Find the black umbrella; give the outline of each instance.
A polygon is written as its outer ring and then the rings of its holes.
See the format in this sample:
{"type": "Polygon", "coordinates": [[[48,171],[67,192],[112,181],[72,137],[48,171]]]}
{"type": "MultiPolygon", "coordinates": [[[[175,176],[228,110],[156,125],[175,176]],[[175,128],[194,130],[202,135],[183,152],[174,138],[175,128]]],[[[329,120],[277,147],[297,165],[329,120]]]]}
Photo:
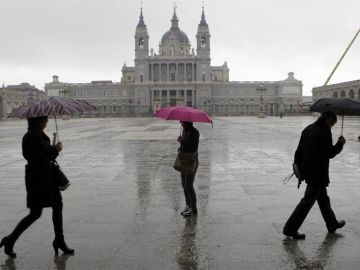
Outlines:
{"type": "Polygon", "coordinates": [[[354,100],[349,98],[322,98],[318,100],[310,107],[310,111],[315,112],[321,112],[330,111],[338,115],[342,115],[341,135],[342,136],[344,115],[360,115],[360,102],[354,100]]]}

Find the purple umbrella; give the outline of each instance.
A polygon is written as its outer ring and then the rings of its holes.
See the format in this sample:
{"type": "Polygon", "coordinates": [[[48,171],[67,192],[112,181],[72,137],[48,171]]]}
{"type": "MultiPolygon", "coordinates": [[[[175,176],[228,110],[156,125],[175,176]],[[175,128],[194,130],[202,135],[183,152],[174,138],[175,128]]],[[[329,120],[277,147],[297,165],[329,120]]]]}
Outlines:
{"type": "Polygon", "coordinates": [[[54,115],[56,127],[56,133],[59,139],[56,117],[57,115],[61,115],[60,116],[69,114],[86,112],[91,111],[95,111],[96,107],[83,100],[70,99],[62,97],[57,96],[55,97],[47,97],[43,99],[39,102],[27,105],[22,106],[16,109],[11,113],[9,114],[8,118],[28,118],[54,115]]]}

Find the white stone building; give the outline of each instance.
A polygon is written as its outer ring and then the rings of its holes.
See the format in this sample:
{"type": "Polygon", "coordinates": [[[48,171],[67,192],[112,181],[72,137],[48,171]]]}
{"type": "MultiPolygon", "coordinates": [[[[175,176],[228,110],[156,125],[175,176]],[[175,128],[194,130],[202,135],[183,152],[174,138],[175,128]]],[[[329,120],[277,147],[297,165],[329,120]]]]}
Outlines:
{"type": "Polygon", "coordinates": [[[29,104],[29,103],[38,101],[45,96],[45,92],[38,89],[34,86],[32,86],[28,83],[22,83],[19,85],[10,85],[6,86],[4,84],[0,89],[0,119],[5,118],[15,109],[23,105],[29,104]]]}
{"type": "Polygon", "coordinates": [[[353,80],[355,81],[351,81],[334,84],[328,85],[327,86],[315,87],[312,89],[313,99],[315,101],[321,98],[330,97],[346,97],[354,99],[360,101],[360,80],[353,80]]]}
{"type": "Polygon", "coordinates": [[[263,96],[263,109],[267,115],[278,115],[280,111],[285,112],[297,112],[301,111],[302,95],[302,82],[296,79],[293,73],[289,71],[287,79],[276,81],[229,81],[229,69],[226,61],[222,66],[211,66],[211,37],[209,27],[206,21],[203,8],[197,31],[195,48],[191,46],[188,36],[179,27],[179,22],[175,9],[172,17],[170,29],[164,33],[160,41],[158,51],[149,48],[149,36],[142,11],[135,32],[134,40],[135,58],[135,66],[122,66],[122,77],[120,82],[104,81],[94,81],[90,83],[64,83],[59,81],[59,77],[55,75],[52,82],[46,84],[45,89],[48,95],[62,95],[79,99],[84,99],[97,106],[99,115],[137,115],[150,114],[162,107],[184,104],[198,108],[217,115],[243,115],[256,114],[259,109],[260,96],[263,96]]]}

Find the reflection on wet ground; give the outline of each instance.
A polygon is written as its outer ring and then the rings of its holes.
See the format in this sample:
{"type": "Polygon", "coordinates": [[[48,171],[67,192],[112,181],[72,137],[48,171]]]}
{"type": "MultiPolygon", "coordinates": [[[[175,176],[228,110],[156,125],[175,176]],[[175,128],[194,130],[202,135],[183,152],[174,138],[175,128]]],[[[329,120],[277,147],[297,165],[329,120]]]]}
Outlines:
{"type": "Polygon", "coordinates": [[[197,226],[197,216],[185,218],[184,222],[185,224],[181,238],[180,250],[177,255],[177,261],[179,265],[180,269],[199,269],[198,266],[199,254],[198,247],[198,243],[199,239],[198,238],[196,224],[197,226]]]}
{"type": "Polygon", "coordinates": [[[59,270],[64,270],[68,269],[66,267],[66,261],[71,257],[75,255],[68,255],[64,254],[59,256],[54,256],[54,264],[56,268],[54,269],[59,270]]]}
{"type": "Polygon", "coordinates": [[[334,233],[332,234],[326,234],[325,238],[321,243],[318,249],[313,256],[308,257],[304,254],[299,246],[299,241],[287,239],[283,240],[283,246],[289,258],[294,265],[295,269],[328,269],[326,265],[330,264],[329,261],[333,259],[334,245],[336,244],[337,240],[343,237],[343,234],[334,233]]]}
{"type": "Polygon", "coordinates": [[[16,270],[17,268],[16,269],[15,259],[9,257],[9,258],[6,259],[4,263],[4,264],[1,265],[1,269],[16,270]]]}
{"type": "MultiPolygon", "coordinates": [[[[77,250],[73,257],[54,256],[51,244],[53,237],[50,209],[44,210],[42,218],[38,221],[20,238],[15,247],[18,257],[14,260],[9,259],[0,251],[1,269],[222,269],[358,269],[360,244],[360,211],[357,204],[360,200],[360,144],[356,141],[360,130],[360,121],[355,118],[346,119],[344,134],[347,140],[343,153],[331,161],[331,184],[329,191],[335,213],[348,224],[336,234],[328,234],[317,205],[312,209],[300,231],[307,234],[304,242],[285,239],[282,234],[282,226],[304,193],[304,186],[297,190],[295,178],[283,186],[282,179],[290,173],[293,156],[301,130],[316,119],[310,116],[277,118],[271,117],[260,119],[253,117],[216,117],[214,127],[204,124],[196,124],[201,134],[199,153],[200,165],[195,183],[198,199],[198,217],[183,218],[179,213],[185,205],[179,175],[172,167],[178,146],[176,139],[180,132],[179,123],[149,118],[120,118],[59,120],[59,126],[64,149],[58,160],[72,183],[71,187],[63,193],[65,237],[69,245],[77,250]]],[[[27,212],[25,206],[24,161],[21,155],[21,139],[26,130],[26,121],[0,121],[0,237],[11,231],[15,225],[27,212]]],[[[49,121],[47,130],[50,135],[54,129],[54,121],[49,121]]],[[[340,134],[340,127],[335,126],[333,131],[334,139],[340,134]]]]}

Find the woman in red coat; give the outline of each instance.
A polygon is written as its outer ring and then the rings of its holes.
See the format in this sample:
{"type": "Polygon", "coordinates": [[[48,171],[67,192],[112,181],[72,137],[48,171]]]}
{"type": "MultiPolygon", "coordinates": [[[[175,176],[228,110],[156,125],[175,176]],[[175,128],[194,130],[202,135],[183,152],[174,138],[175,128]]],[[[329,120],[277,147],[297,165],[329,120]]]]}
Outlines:
{"type": "Polygon", "coordinates": [[[55,145],[51,145],[49,137],[45,134],[44,130],[48,121],[48,116],[28,118],[28,131],[24,136],[22,142],[22,147],[23,155],[28,163],[25,167],[25,182],[27,194],[27,206],[30,210],[30,213],[20,221],[11,234],[3,238],[0,243],[0,247],[4,246],[5,255],[15,258],[17,254],[12,250],[16,241],[25,230],[41,216],[43,207],[52,207],[52,217],[55,234],[55,238],[53,242],[53,246],[57,256],[59,247],[65,254],[73,254],[74,250],[67,247],[64,240],[62,212],[63,205],[60,191],[58,187],[53,181],[51,171],[51,164],[56,158],[62,149],[62,145],[60,142],[55,145]]]}

